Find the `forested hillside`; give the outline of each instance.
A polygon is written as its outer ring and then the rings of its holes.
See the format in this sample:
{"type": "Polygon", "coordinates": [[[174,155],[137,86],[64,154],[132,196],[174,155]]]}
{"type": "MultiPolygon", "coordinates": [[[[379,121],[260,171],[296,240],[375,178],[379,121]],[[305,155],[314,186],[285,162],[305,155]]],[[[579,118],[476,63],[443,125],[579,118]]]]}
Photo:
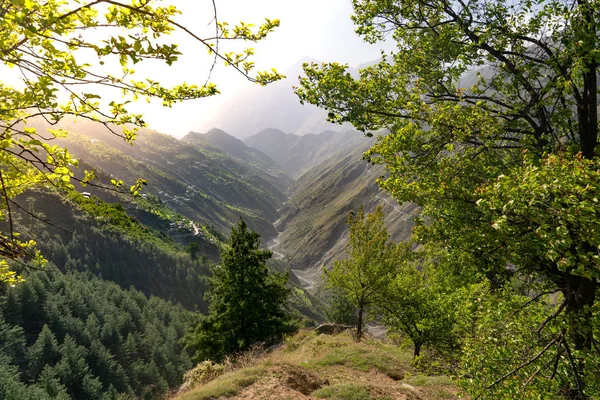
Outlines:
{"type": "Polygon", "coordinates": [[[171,229],[170,220],[164,220],[154,214],[137,209],[137,218],[127,213],[126,207],[114,202],[108,203],[96,198],[86,198],[78,193],[66,197],[58,193],[30,192],[17,199],[17,204],[39,218],[48,218],[54,225],[47,224],[22,211],[15,225],[28,237],[36,240],[43,255],[63,272],[79,271],[91,273],[118,284],[125,289],[134,287],[148,295],[158,296],[184,305],[190,309],[206,309],[203,296],[205,286],[201,277],[206,274],[208,260],[218,260],[217,246],[207,232],[196,236],[190,227],[171,229]],[[197,243],[202,257],[191,258],[182,244],[197,243]],[[145,219],[148,225],[141,223],[145,219]]]}
{"type": "MultiPolygon", "coordinates": [[[[214,227],[222,233],[227,233],[231,223],[241,216],[248,220],[249,225],[267,237],[276,235],[271,223],[279,217],[277,210],[286,199],[283,192],[291,181],[285,173],[267,158],[261,160],[263,164],[253,163],[233,155],[210,140],[194,143],[178,140],[170,136],[149,130],[141,131],[134,145],[128,144],[101,125],[83,121],[61,122],[61,127],[69,129],[72,133],[67,138],[54,142],[64,144],[74,156],[91,166],[98,172],[103,172],[131,184],[142,177],[149,183],[144,194],[153,195],[167,206],[187,218],[214,227]],[[267,169],[263,163],[270,163],[267,169]]],[[[95,194],[100,194],[91,187],[85,190],[95,194]]],[[[40,129],[48,126],[38,122],[40,129]]]]}
{"type": "Polygon", "coordinates": [[[179,306],[156,297],[148,297],[134,289],[124,290],[114,283],[95,277],[89,272],[71,272],[65,273],[44,271],[28,274],[26,283],[10,289],[1,297],[0,305],[0,397],[4,399],[35,400],[58,399],[117,399],[123,396],[148,399],[161,398],[182,382],[183,373],[193,365],[179,340],[192,321],[192,313],[179,306]]]}

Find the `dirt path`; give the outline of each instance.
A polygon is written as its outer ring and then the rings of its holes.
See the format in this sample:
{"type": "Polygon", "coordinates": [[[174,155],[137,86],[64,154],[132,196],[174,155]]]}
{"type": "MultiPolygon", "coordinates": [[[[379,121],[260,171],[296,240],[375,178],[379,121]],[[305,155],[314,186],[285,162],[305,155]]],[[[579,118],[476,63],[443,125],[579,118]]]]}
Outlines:
{"type": "Polygon", "coordinates": [[[275,250],[274,250],[280,243],[280,239],[279,239],[283,232],[279,232],[279,234],[277,238],[271,240],[268,244],[268,249],[273,252],[273,259],[282,259],[286,256],[285,255],[275,250]]]}

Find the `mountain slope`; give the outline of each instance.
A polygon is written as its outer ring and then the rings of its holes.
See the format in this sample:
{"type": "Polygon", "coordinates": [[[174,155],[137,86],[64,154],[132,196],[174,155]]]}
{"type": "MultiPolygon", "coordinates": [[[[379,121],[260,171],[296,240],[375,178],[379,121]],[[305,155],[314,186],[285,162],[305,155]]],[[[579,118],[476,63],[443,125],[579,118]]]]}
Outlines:
{"type": "Polygon", "coordinates": [[[340,151],[353,148],[358,145],[363,135],[355,130],[347,130],[342,132],[326,131],[319,134],[308,134],[301,136],[293,134],[288,134],[276,129],[267,129],[243,140],[249,146],[255,148],[268,155],[293,177],[298,177],[306,170],[326,160],[340,151]]]}
{"type": "Polygon", "coordinates": [[[190,132],[180,140],[194,146],[208,148],[212,146],[217,151],[222,151],[252,167],[254,172],[266,181],[273,184],[279,191],[285,191],[289,185],[293,184],[293,179],[273,160],[267,155],[256,148],[250,147],[240,140],[218,129],[214,128],[203,134],[195,132],[190,132]]]}
{"type": "Polygon", "coordinates": [[[280,233],[278,239],[280,243],[276,250],[286,255],[298,276],[309,286],[320,274],[322,266],[330,265],[334,259],[343,257],[348,236],[345,220],[350,211],[356,211],[362,204],[367,212],[372,212],[379,204],[386,215],[386,224],[394,241],[406,240],[410,235],[416,206],[409,204],[399,204],[384,192],[380,191],[375,180],[384,173],[383,166],[372,166],[362,159],[362,153],[369,148],[373,140],[364,139],[352,152],[342,151],[315,166],[299,177],[295,184],[289,188],[290,198],[281,211],[282,216],[277,226],[280,233]]]}
{"type": "MultiPolygon", "coordinates": [[[[280,170],[272,174],[259,165],[253,165],[240,158],[236,158],[212,145],[191,144],[160,133],[148,130],[142,130],[132,146],[99,125],[84,121],[60,123],[71,132],[68,137],[56,142],[66,146],[72,154],[92,167],[130,184],[140,177],[149,181],[144,193],[155,196],[158,200],[186,218],[214,227],[224,235],[241,215],[249,226],[268,238],[277,234],[271,225],[279,216],[277,210],[287,198],[283,191],[291,179],[280,170]]],[[[98,194],[94,190],[90,189],[91,194],[98,194]]]]}
{"type": "MultiPolygon", "coordinates": [[[[206,310],[206,303],[203,296],[206,285],[201,276],[208,274],[208,262],[204,256],[193,260],[174,239],[176,232],[168,230],[169,221],[162,222],[167,227],[161,231],[139,222],[143,220],[158,227],[160,218],[126,203],[121,204],[118,197],[108,195],[111,202],[104,202],[95,197],[87,198],[77,193],[66,196],[60,193],[48,191],[29,191],[16,199],[21,214],[16,226],[24,236],[35,240],[44,257],[50,261],[61,271],[65,273],[75,271],[89,272],[116,283],[125,289],[133,287],[149,296],[157,296],[183,305],[188,308],[206,310]],[[24,210],[48,219],[53,225],[49,225],[28,216],[24,210]]],[[[218,248],[205,236],[189,234],[186,238],[180,237],[182,243],[197,242],[201,253],[215,261],[218,257],[218,248]]]]}

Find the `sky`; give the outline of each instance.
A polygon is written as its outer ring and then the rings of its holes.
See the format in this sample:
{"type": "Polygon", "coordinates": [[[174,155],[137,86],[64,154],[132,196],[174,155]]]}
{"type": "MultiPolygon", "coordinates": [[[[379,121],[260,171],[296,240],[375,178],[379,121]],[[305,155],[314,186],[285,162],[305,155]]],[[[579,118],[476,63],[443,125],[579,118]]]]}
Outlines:
{"type": "MultiPolygon", "coordinates": [[[[377,59],[380,55],[380,48],[366,43],[354,33],[354,27],[350,18],[352,11],[351,0],[216,0],[219,20],[232,24],[242,21],[258,25],[266,18],[281,20],[281,25],[262,42],[247,44],[256,50],[255,60],[258,70],[274,68],[283,73],[305,55],[323,61],[338,61],[354,66],[377,59]]],[[[140,106],[151,128],[177,136],[201,127],[210,114],[238,92],[250,84],[240,75],[219,63],[212,76],[212,81],[216,83],[222,94],[214,97],[183,102],[167,110],[158,104],[140,106]]],[[[211,59],[204,49],[177,32],[173,37],[185,55],[171,67],[160,70],[161,82],[176,83],[184,80],[188,83],[202,84],[206,78],[211,59]]],[[[180,20],[186,26],[205,33],[212,18],[212,3],[208,0],[173,0],[183,13],[180,20]]],[[[230,43],[221,43],[226,46],[230,43]]]]}
{"type": "MultiPolygon", "coordinates": [[[[257,43],[243,43],[221,42],[220,52],[233,51],[248,47],[255,47],[255,55],[256,71],[274,68],[283,73],[306,56],[322,61],[335,61],[355,66],[378,59],[380,55],[380,46],[369,45],[356,35],[350,17],[352,13],[351,0],[215,0],[219,21],[226,21],[232,26],[241,21],[259,26],[266,18],[281,20],[281,25],[265,39],[257,43]]],[[[148,104],[142,100],[129,106],[129,112],[142,113],[150,128],[179,137],[192,130],[202,129],[210,119],[211,115],[231,98],[253,84],[247,81],[243,76],[219,62],[211,75],[211,81],[217,84],[221,94],[208,98],[186,101],[169,108],[163,107],[160,101],[155,100],[148,104]]],[[[167,87],[183,83],[202,85],[206,82],[212,60],[205,47],[184,32],[177,31],[168,37],[169,42],[178,44],[183,56],[170,67],[159,61],[145,61],[135,65],[137,73],[136,79],[152,78],[167,87]]],[[[212,0],[159,0],[160,5],[173,4],[183,13],[176,20],[202,38],[214,35],[213,6],[212,0]]],[[[102,69],[116,75],[120,74],[120,67],[115,59],[112,67],[108,62],[100,67],[95,53],[88,50],[90,54],[78,58],[79,62],[89,62],[102,69]]],[[[17,87],[21,86],[19,72],[0,65],[0,78],[3,83],[17,87]]],[[[95,88],[94,93],[100,94],[106,103],[121,94],[95,88]]],[[[290,77],[289,86],[295,84],[295,77],[290,77]]],[[[99,41],[105,37],[97,33],[99,41]]],[[[93,31],[84,34],[96,35],[93,31]]]]}

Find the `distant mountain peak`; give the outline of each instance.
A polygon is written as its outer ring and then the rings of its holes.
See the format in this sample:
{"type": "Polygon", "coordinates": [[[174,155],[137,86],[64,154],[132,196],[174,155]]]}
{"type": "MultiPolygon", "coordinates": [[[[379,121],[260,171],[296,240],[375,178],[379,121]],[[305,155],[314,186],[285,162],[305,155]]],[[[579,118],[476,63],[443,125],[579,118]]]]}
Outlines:
{"type": "Polygon", "coordinates": [[[260,131],[254,135],[252,136],[280,136],[282,137],[288,135],[292,135],[294,134],[286,133],[280,129],[272,128],[267,128],[260,131]]]}
{"type": "Polygon", "coordinates": [[[213,127],[205,133],[204,134],[222,135],[225,136],[233,136],[222,130],[216,127],[213,127]]]}
{"type": "MultiPolygon", "coordinates": [[[[309,132],[320,132],[327,129],[336,131],[347,130],[350,126],[332,124],[326,120],[327,112],[310,104],[301,104],[294,92],[292,86],[298,84],[298,76],[303,75],[302,64],[308,62],[321,62],[305,55],[283,72],[288,77],[265,87],[249,86],[229,97],[224,102],[199,128],[203,130],[214,126],[218,126],[233,136],[242,139],[268,128],[275,128],[287,133],[294,133],[299,135],[309,132]]],[[[356,74],[356,70],[351,68],[351,73],[356,74]]]]}
{"type": "Polygon", "coordinates": [[[287,134],[277,129],[265,129],[254,135],[244,139],[244,143],[250,147],[259,150],[271,158],[289,174],[298,177],[301,172],[337,152],[353,146],[362,137],[361,133],[355,130],[347,130],[340,132],[325,130],[317,134],[311,134],[299,135],[292,133],[287,134]]]}

